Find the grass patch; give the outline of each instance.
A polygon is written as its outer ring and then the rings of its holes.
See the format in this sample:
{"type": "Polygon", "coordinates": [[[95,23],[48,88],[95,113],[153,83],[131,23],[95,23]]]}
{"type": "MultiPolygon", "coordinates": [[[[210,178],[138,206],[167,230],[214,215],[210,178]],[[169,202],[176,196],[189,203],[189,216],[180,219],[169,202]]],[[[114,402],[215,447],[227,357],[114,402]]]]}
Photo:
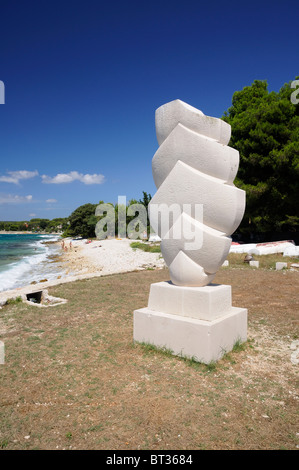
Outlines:
{"type": "Polygon", "coordinates": [[[140,242],[132,242],[130,245],[133,250],[139,249],[142,250],[146,252],[157,253],[161,253],[160,244],[148,244],[140,242]]]}
{"type": "Polygon", "coordinates": [[[235,343],[232,350],[233,352],[237,352],[244,351],[246,347],[246,343],[241,341],[239,338],[235,343]]]}
{"type": "MultiPolygon", "coordinates": [[[[276,253],[278,254],[258,255],[253,254],[253,258],[255,261],[259,261],[259,269],[263,269],[276,270],[276,262],[284,262],[288,263],[289,268],[291,264],[299,262],[299,258],[293,257],[286,257],[281,253],[276,253]]],[[[229,262],[229,267],[234,268],[238,268],[255,269],[248,264],[250,263],[245,263],[244,260],[246,253],[229,253],[227,259],[229,262]]]]}
{"type": "Polygon", "coordinates": [[[150,353],[154,352],[155,353],[162,354],[168,357],[173,357],[173,352],[171,349],[164,347],[158,347],[152,344],[144,342],[138,342],[134,343],[137,344],[141,346],[145,353],[150,353]]]}
{"type": "Polygon", "coordinates": [[[22,298],[23,297],[19,296],[15,298],[11,298],[7,299],[6,304],[7,305],[15,305],[21,303],[22,303],[22,298]]]}
{"type": "Polygon", "coordinates": [[[223,361],[227,360],[231,362],[236,360],[231,358],[231,353],[237,353],[243,351],[245,351],[247,342],[241,342],[241,340],[237,340],[234,345],[231,352],[228,353],[224,353],[223,357],[218,361],[212,361],[209,363],[204,363],[199,360],[195,357],[189,357],[182,354],[177,355],[176,356],[172,350],[166,347],[159,347],[155,345],[149,343],[143,342],[135,342],[135,344],[141,346],[142,350],[147,354],[152,354],[161,355],[165,357],[179,359],[186,363],[188,366],[205,371],[210,372],[214,371],[218,368],[223,366],[224,362],[223,361]]]}
{"type": "Polygon", "coordinates": [[[51,295],[68,299],[68,303],[38,312],[35,306],[22,303],[8,305],[0,311],[0,338],[5,344],[5,364],[0,366],[0,448],[7,450],[29,449],[58,450],[67,448],[87,450],[128,450],[149,449],[154,451],[206,449],[217,450],[253,449],[296,449],[297,429],[294,417],[298,406],[297,368],[291,361],[293,338],[298,338],[298,272],[245,269],[241,267],[219,270],[213,282],[232,286],[233,306],[248,308],[248,328],[250,340],[244,343],[236,342],[233,349],[216,363],[202,364],[191,358],[174,356],[170,349],[133,343],[133,311],[147,305],[151,283],[170,280],[168,270],[143,271],[106,276],[59,285],[49,289],[51,295]]]}
{"type": "Polygon", "coordinates": [[[0,449],[5,449],[8,445],[8,440],[4,439],[5,440],[0,441],[0,449]]]}

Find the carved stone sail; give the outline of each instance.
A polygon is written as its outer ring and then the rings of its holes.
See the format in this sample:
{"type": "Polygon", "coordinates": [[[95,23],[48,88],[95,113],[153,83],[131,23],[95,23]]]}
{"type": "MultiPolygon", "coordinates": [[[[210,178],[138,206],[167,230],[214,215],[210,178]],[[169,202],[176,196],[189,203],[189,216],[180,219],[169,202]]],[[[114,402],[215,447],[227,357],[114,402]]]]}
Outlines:
{"type": "Polygon", "coordinates": [[[203,286],[209,284],[228,255],[231,243],[230,236],[240,224],[245,210],[245,192],[235,187],[233,183],[239,164],[239,152],[227,146],[231,133],[231,127],[222,120],[206,116],[199,110],[179,100],[175,100],[162,106],[156,110],[156,133],[160,146],[152,160],[153,177],[158,191],[150,202],[149,211],[151,225],[162,240],[161,245],[162,254],[169,269],[172,282],[177,285],[186,286],[203,286]],[[185,237],[182,228],[189,226],[187,233],[193,234],[195,240],[201,240],[193,248],[185,237]],[[179,212],[168,211],[172,207],[180,207],[179,212]],[[197,205],[202,206],[202,211],[196,212],[197,205]]]}

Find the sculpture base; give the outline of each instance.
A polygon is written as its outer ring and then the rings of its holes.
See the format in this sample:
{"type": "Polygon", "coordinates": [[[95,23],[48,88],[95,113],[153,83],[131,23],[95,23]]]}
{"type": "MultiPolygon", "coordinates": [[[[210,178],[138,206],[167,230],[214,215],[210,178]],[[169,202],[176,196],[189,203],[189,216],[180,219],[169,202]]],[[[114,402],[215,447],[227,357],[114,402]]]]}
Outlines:
{"type": "Polygon", "coordinates": [[[148,307],[136,310],[134,314],[134,341],[143,342],[171,350],[173,354],[190,358],[207,364],[220,359],[224,354],[232,349],[237,341],[244,342],[247,338],[247,309],[234,307],[231,306],[231,287],[222,285],[211,285],[203,287],[186,287],[176,286],[166,282],[162,282],[151,285],[148,307]]]}

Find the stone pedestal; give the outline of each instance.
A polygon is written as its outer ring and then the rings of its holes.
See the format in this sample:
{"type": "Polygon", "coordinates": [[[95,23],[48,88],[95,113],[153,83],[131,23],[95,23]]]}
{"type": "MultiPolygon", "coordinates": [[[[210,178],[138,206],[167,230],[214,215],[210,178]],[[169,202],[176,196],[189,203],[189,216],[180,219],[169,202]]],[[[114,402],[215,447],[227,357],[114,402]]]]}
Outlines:
{"type": "Polygon", "coordinates": [[[231,350],[237,341],[244,342],[247,338],[247,309],[232,307],[231,302],[231,286],[213,284],[203,287],[187,287],[174,285],[170,282],[159,282],[151,285],[148,307],[134,311],[134,341],[143,342],[171,350],[173,354],[191,358],[207,364],[220,358],[227,352],[231,350]]]}
{"type": "Polygon", "coordinates": [[[258,268],[259,266],[259,261],[251,260],[253,261],[249,261],[249,265],[252,267],[254,267],[258,268]]]}

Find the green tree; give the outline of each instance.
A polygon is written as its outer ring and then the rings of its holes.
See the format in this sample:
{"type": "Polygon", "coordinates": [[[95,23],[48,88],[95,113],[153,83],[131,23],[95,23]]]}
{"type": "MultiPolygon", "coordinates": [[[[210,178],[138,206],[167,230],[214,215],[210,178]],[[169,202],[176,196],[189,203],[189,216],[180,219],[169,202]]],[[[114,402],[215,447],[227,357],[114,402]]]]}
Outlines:
{"type": "Polygon", "coordinates": [[[291,82],[283,85],[279,92],[269,92],[266,81],[255,80],[252,85],[234,93],[231,106],[222,118],[231,125],[232,133],[229,145],[240,152],[240,163],[235,185],[246,191],[246,207],[245,214],[239,229],[241,233],[275,231],[296,231],[299,227],[298,199],[299,153],[299,106],[292,103],[290,98],[292,93],[291,82]]]}
{"type": "Polygon", "coordinates": [[[54,218],[47,224],[46,231],[51,232],[65,231],[66,230],[68,225],[67,224],[68,219],[66,218],[54,218]]]}
{"type": "Polygon", "coordinates": [[[152,198],[151,194],[144,191],[143,192],[143,198],[139,200],[139,203],[144,205],[147,211],[147,236],[148,234],[148,237],[152,230],[151,230],[149,217],[148,212],[148,206],[152,198]]]}
{"type": "Polygon", "coordinates": [[[37,230],[45,230],[48,225],[50,221],[49,219],[34,218],[30,220],[30,225],[35,227],[34,228],[37,230]]]}
{"type": "Polygon", "coordinates": [[[147,209],[150,202],[152,198],[151,194],[146,193],[148,192],[143,191],[143,198],[139,200],[139,203],[143,204],[146,208],[147,209]]]}
{"type": "Polygon", "coordinates": [[[95,211],[97,204],[89,203],[82,205],[72,212],[69,218],[69,225],[63,236],[81,236],[84,238],[88,238],[95,237],[95,227],[97,220],[95,216],[95,211]]]}

